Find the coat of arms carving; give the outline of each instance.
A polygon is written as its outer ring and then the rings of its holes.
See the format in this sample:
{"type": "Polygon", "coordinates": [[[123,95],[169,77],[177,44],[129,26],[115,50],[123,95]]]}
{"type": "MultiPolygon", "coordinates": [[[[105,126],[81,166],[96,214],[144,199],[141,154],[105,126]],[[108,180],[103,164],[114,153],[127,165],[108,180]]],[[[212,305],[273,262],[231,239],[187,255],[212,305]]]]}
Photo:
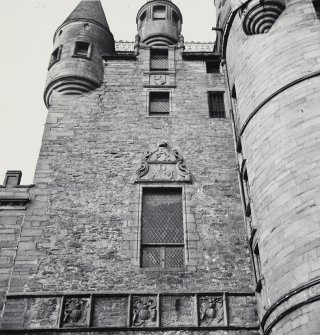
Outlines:
{"type": "Polygon", "coordinates": [[[137,178],[136,182],[157,182],[161,181],[166,182],[191,182],[191,175],[184,163],[184,160],[180,153],[176,150],[169,150],[168,144],[165,142],[161,142],[158,146],[157,150],[147,153],[143,156],[140,168],[137,171],[137,178]]]}

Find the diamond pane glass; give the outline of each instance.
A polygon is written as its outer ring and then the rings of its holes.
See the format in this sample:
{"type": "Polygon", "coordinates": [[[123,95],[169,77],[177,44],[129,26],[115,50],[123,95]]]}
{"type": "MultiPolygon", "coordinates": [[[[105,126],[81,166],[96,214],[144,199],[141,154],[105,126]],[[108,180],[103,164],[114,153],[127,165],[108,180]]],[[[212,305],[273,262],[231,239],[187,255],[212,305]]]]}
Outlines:
{"type": "Polygon", "coordinates": [[[169,112],[169,92],[150,92],[150,105],[149,114],[168,114],[169,112]]]}
{"type": "Polygon", "coordinates": [[[142,215],[142,244],[151,243],[157,243],[161,244],[170,243],[184,243],[183,224],[182,199],[182,194],[181,189],[171,188],[153,188],[151,189],[145,189],[143,194],[142,215]]]}
{"type": "Polygon", "coordinates": [[[160,266],[160,256],[161,248],[159,247],[143,247],[142,250],[142,267],[145,268],[159,268],[160,266]]]}
{"type": "Polygon", "coordinates": [[[222,92],[213,92],[209,93],[209,103],[210,117],[215,118],[225,118],[225,114],[224,97],[224,93],[222,92]]]}
{"type": "Polygon", "coordinates": [[[165,252],[165,267],[168,268],[175,268],[182,267],[184,263],[184,248],[182,247],[166,247],[165,252]]]}
{"type": "Polygon", "coordinates": [[[156,70],[160,71],[164,71],[168,70],[168,50],[151,50],[151,65],[150,63],[151,70],[155,71],[156,70]]]}

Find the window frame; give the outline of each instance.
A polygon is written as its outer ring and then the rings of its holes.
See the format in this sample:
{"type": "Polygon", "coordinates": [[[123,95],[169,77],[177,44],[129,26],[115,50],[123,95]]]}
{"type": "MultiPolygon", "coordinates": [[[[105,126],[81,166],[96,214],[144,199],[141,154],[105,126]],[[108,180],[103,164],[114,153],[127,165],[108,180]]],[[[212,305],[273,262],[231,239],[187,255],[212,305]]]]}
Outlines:
{"type": "Polygon", "coordinates": [[[157,21],[162,21],[167,19],[167,6],[163,5],[154,5],[152,8],[152,20],[157,21]],[[155,10],[157,7],[160,8],[164,7],[164,16],[163,18],[157,17],[155,17],[155,10]]]}
{"type": "Polygon", "coordinates": [[[209,114],[209,118],[214,119],[223,119],[227,118],[227,114],[225,96],[225,91],[223,90],[217,90],[213,91],[213,90],[207,92],[208,104],[209,114]],[[211,98],[214,94],[221,95],[224,109],[224,113],[223,116],[214,116],[214,111],[213,107],[212,98],[211,98]]]}
{"type": "Polygon", "coordinates": [[[62,48],[63,46],[61,45],[54,49],[55,50],[51,53],[50,62],[49,60],[48,70],[55,64],[60,61],[62,52],[62,48]],[[57,55],[55,59],[53,61],[54,53],[56,53],[57,52],[57,55]]]}
{"type": "Polygon", "coordinates": [[[92,43],[91,43],[84,41],[75,41],[73,52],[73,53],[72,57],[88,59],[91,59],[92,55],[92,43]],[[88,46],[87,53],[86,55],[77,53],[77,49],[78,47],[81,43],[84,44],[86,44],[88,46]]]}
{"type": "Polygon", "coordinates": [[[171,107],[172,91],[170,90],[163,90],[155,89],[153,90],[148,90],[147,93],[147,111],[148,117],[167,117],[171,115],[171,107]],[[150,114],[151,100],[151,96],[154,94],[158,94],[156,93],[162,94],[168,93],[168,105],[169,109],[168,113],[155,112],[151,112],[150,114]]]}
{"type": "MultiPolygon", "coordinates": [[[[177,184],[176,183],[170,184],[164,183],[162,184],[156,184],[140,185],[139,206],[139,229],[138,233],[139,235],[138,246],[139,264],[139,268],[144,270],[151,271],[181,271],[185,269],[188,264],[187,249],[187,238],[188,232],[187,227],[186,204],[186,194],[185,185],[177,184]],[[171,188],[176,189],[180,189],[181,191],[182,210],[183,224],[183,228],[184,244],[180,243],[174,244],[175,245],[183,246],[183,267],[175,267],[169,268],[161,266],[157,268],[149,267],[151,268],[142,267],[143,248],[142,233],[142,224],[143,202],[143,195],[145,189],[156,189],[158,188],[167,189],[171,188]]],[[[162,246],[169,245],[167,244],[162,242],[162,246]]],[[[162,261],[160,259],[161,263],[162,265],[162,261]]],[[[174,245],[170,244],[172,246],[174,245]]]]}
{"type": "Polygon", "coordinates": [[[150,50],[150,71],[153,72],[168,72],[169,70],[169,49],[167,48],[158,48],[152,47],[150,50]],[[152,57],[156,55],[165,55],[166,57],[167,63],[167,67],[165,68],[153,68],[152,65],[152,57]]]}

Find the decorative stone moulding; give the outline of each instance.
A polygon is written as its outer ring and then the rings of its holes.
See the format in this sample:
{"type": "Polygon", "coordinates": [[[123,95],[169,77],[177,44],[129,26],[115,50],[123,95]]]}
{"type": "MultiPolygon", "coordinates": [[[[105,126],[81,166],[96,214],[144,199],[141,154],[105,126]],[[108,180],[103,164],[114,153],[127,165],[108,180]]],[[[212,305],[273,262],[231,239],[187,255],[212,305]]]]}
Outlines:
{"type": "Polygon", "coordinates": [[[188,293],[175,293],[113,293],[73,294],[68,295],[56,294],[36,294],[8,295],[1,328],[7,334],[32,334],[36,331],[54,331],[86,332],[119,330],[124,331],[146,331],[146,335],[151,331],[180,330],[186,329],[191,330],[216,330],[235,331],[240,330],[253,331],[259,329],[257,317],[255,293],[226,292],[188,293]]]}
{"type": "Polygon", "coordinates": [[[143,156],[140,168],[137,171],[137,178],[136,183],[141,182],[191,182],[191,175],[189,171],[186,167],[184,163],[184,159],[177,150],[169,150],[167,142],[163,142],[158,145],[157,151],[149,152],[143,156]]]}
{"type": "Polygon", "coordinates": [[[269,32],[269,31],[284,10],[286,5],[280,0],[268,0],[266,1],[257,1],[251,2],[248,6],[243,12],[243,26],[244,32],[248,35],[264,34],[269,32]]]}

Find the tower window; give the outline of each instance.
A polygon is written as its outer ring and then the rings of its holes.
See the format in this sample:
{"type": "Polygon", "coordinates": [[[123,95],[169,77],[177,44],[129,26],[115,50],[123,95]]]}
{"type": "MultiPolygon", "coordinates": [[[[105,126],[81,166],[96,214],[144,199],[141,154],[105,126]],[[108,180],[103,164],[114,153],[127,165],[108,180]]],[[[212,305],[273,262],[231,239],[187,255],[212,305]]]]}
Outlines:
{"type": "Polygon", "coordinates": [[[313,0],[312,3],[313,1],[313,5],[318,19],[320,19],[320,1],[318,0],[313,0]]]}
{"type": "Polygon", "coordinates": [[[62,50],[62,46],[60,46],[57,48],[52,52],[49,64],[49,68],[54,64],[60,60],[62,50]]]}
{"type": "Polygon", "coordinates": [[[77,57],[90,58],[91,58],[92,45],[89,43],[88,42],[76,41],[75,45],[74,52],[73,56],[77,57]]]}
{"type": "Polygon", "coordinates": [[[220,73],[219,64],[220,66],[219,62],[211,61],[207,61],[206,64],[206,69],[207,73],[220,73]]]}
{"type": "Polygon", "coordinates": [[[173,21],[178,22],[179,22],[179,18],[178,14],[174,11],[172,11],[172,13],[173,21]]]}
{"type": "Polygon", "coordinates": [[[141,241],[141,266],[144,268],[181,268],[184,264],[184,242],[183,221],[182,192],[182,188],[144,188],[142,199],[142,226],[141,230],[142,234],[141,241]]]}
{"type": "Polygon", "coordinates": [[[153,9],[153,19],[156,20],[165,20],[166,18],[166,6],[154,6],[153,9]]]}
{"type": "Polygon", "coordinates": [[[211,118],[224,118],[226,117],[225,113],[224,96],[224,92],[209,92],[208,96],[209,102],[209,114],[211,118]]]}
{"type": "Polygon", "coordinates": [[[262,281],[261,266],[261,262],[259,249],[258,244],[256,244],[253,250],[254,265],[255,269],[256,285],[256,292],[259,293],[261,292],[262,288],[262,281]]]}
{"type": "Polygon", "coordinates": [[[146,11],[145,11],[141,14],[140,19],[140,21],[143,22],[146,18],[146,11]]]}
{"type": "Polygon", "coordinates": [[[151,49],[150,66],[151,71],[167,71],[168,69],[168,49],[151,49]]]}
{"type": "Polygon", "coordinates": [[[165,115],[169,114],[170,110],[170,93],[168,92],[155,92],[153,91],[149,93],[149,115],[165,115]]]}

